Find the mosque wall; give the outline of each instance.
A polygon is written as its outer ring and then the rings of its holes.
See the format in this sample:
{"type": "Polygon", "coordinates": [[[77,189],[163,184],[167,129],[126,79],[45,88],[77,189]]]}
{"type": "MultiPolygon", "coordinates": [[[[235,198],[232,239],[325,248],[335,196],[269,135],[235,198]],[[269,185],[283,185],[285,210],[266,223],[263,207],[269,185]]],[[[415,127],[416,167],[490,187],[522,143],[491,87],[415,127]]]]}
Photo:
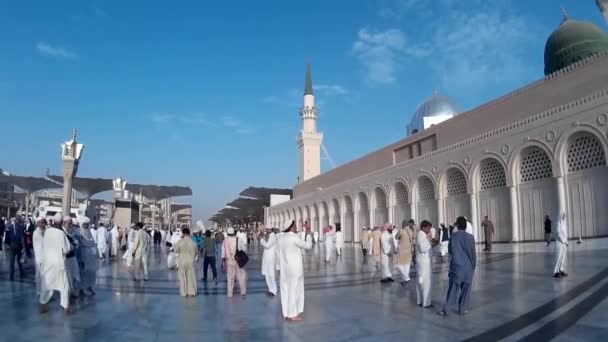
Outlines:
{"type": "MultiPolygon", "coordinates": [[[[540,80],[495,100],[450,119],[404,139],[303,182],[294,187],[294,197],[297,198],[306,194],[371,173],[410,159],[409,150],[403,147],[434,137],[432,146],[425,142],[420,148],[424,155],[430,151],[452,145],[480,134],[526,118],[554,107],[559,107],[600,89],[608,88],[608,54],[602,55],[549,75],[540,80]]],[[[413,157],[420,156],[414,150],[413,157]]]]}
{"type": "MultiPolygon", "coordinates": [[[[608,146],[608,74],[593,67],[600,74],[605,75],[603,80],[583,74],[572,92],[579,94],[578,87],[592,90],[567,102],[560,101],[550,108],[532,115],[516,114],[520,119],[493,129],[480,130],[453,144],[445,146],[419,157],[370,171],[364,174],[326,185],[320,190],[301,192],[292,200],[269,208],[267,219],[270,225],[283,226],[296,217],[295,212],[300,207],[320,208],[321,224],[314,228],[319,232],[325,224],[329,224],[327,203],[350,203],[352,211],[340,208],[341,220],[349,225],[345,234],[350,241],[358,241],[361,228],[369,224],[378,224],[385,220],[401,225],[396,221],[413,217],[417,220],[430,219],[436,225],[442,222],[451,224],[458,215],[470,215],[477,241],[483,240],[479,223],[486,214],[493,220],[497,231],[495,238],[500,241],[525,241],[542,239],[544,214],[548,214],[555,224],[560,212],[566,212],[571,238],[608,235],[608,191],[608,169],[606,165],[608,146]]],[[[392,160],[392,152],[397,143],[384,149],[377,159],[386,164],[386,155],[392,160]]],[[[596,66],[607,66],[608,59],[604,58],[596,66]]],[[[366,156],[362,160],[366,164],[376,156],[366,156]]],[[[444,129],[446,122],[430,129],[444,129]]],[[[556,85],[545,89],[556,89],[568,86],[556,85]]],[[[333,174],[331,179],[339,180],[341,176],[333,174]]]]}

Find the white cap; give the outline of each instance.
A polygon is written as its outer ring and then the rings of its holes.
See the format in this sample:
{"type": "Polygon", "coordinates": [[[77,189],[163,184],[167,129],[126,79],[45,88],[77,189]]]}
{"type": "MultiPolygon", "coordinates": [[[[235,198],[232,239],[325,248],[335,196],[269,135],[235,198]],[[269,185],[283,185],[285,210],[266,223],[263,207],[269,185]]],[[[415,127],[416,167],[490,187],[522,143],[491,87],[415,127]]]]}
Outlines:
{"type": "Polygon", "coordinates": [[[235,233],[234,229],[233,227],[229,227],[227,230],[227,234],[230,235],[234,235],[235,233]]]}
{"type": "Polygon", "coordinates": [[[45,217],[41,215],[37,217],[36,222],[37,223],[42,221],[45,220],[45,217]]]}
{"type": "Polygon", "coordinates": [[[65,216],[64,214],[63,219],[62,221],[64,222],[68,221],[72,221],[72,223],[74,223],[71,217],[66,215],[65,216]]]}
{"type": "Polygon", "coordinates": [[[90,224],[90,220],[89,218],[85,216],[85,217],[82,218],[80,224],[90,224]]]}
{"type": "Polygon", "coordinates": [[[62,222],[63,216],[62,217],[61,213],[56,213],[53,218],[53,219],[55,223],[59,223],[62,222]]]}

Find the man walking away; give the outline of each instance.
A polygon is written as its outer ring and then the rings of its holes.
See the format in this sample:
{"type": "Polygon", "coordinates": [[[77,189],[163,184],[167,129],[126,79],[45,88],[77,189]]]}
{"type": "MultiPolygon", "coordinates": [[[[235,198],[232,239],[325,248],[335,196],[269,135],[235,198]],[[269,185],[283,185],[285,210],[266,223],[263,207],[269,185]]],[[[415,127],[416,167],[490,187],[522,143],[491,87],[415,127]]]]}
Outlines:
{"type": "Polygon", "coordinates": [[[466,314],[465,307],[470,289],[474,272],[476,265],[476,254],[474,237],[470,234],[466,233],[466,219],[463,217],[457,217],[457,225],[458,231],[452,234],[449,246],[449,254],[451,255],[449,273],[449,284],[446,301],[442,309],[439,314],[447,317],[447,307],[457,295],[458,290],[460,293],[458,300],[458,312],[462,315],[466,314]]]}
{"type": "Polygon", "coordinates": [[[9,241],[9,251],[10,273],[10,280],[14,280],[14,272],[15,270],[14,265],[15,261],[17,262],[21,278],[24,277],[24,273],[21,259],[23,250],[25,243],[25,229],[22,218],[18,215],[9,226],[6,234],[9,241]]]}
{"type": "Polygon", "coordinates": [[[566,221],[566,214],[564,211],[560,216],[559,221],[557,226],[556,239],[556,264],[554,270],[554,277],[557,278],[565,277],[568,275],[565,271],[567,251],[568,241],[568,229],[566,221]]]}
{"type": "Polygon", "coordinates": [[[210,265],[213,275],[213,281],[217,282],[216,254],[216,241],[214,237],[212,237],[211,231],[207,230],[205,233],[205,238],[203,241],[201,254],[203,258],[203,281],[206,282],[207,280],[207,274],[208,268],[210,265]]]}
{"type": "Polygon", "coordinates": [[[551,242],[552,222],[550,219],[548,215],[545,216],[544,227],[544,234],[545,240],[547,243],[547,247],[549,246],[551,242]]]}
{"type": "Polygon", "coordinates": [[[489,252],[493,251],[492,250],[492,241],[494,233],[494,227],[492,221],[488,219],[488,216],[485,216],[483,221],[482,221],[481,225],[484,231],[485,241],[485,247],[484,251],[489,252]]]}

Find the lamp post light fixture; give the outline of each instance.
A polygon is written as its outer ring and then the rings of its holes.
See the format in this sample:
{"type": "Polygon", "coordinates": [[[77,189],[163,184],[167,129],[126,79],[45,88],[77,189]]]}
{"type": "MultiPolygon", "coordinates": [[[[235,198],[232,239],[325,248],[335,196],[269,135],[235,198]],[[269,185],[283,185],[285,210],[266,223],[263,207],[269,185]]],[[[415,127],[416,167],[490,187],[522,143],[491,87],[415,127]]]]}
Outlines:
{"type": "Polygon", "coordinates": [[[63,189],[62,214],[69,216],[71,212],[72,190],[73,179],[76,175],[83,148],[83,144],[78,144],[76,140],[76,131],[74,128],[72,136],[72,139],[61,144],[62,158],[63,189]]]}

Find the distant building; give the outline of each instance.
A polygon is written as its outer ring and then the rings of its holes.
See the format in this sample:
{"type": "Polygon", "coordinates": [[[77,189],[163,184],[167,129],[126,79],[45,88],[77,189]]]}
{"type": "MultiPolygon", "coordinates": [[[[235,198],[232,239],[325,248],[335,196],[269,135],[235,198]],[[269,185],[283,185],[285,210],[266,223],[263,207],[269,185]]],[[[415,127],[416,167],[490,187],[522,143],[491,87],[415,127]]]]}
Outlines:
{"type": "MultiPolygon", "coordinates": [[[[460,113],[455,105],[445,97],[435,94],[417,109],[408,127],[407,137],[383,148],[319,175],[310,174],[294,187],[294,199],[266,208],[265,218],[267,226],[285,227],[290,220],[310,222],[313,230],[318,231],[325,225],[341,224],[347,241],[359,241],[360,229],[390,222],[398,226],[406,219],[429,220],[436,226],[440,223],[453,224],[458,216],[467,216],[473,224],[475,239],[483,240],[480,222],[487,215],[494,223],[496,230],[495,241],[530,241],[543,239],[543,217],[548,214],[556,223],[559,213],[566,212],[571,237],[595,237],[608,235],[608,168],[606,164],[608,148],[608,35],[598,27],[588,22],[573,20],[564,15],[563,23],[546,39],[544,78],[471,110],[460,113]]],[[[300,159],[300,176],[308,161],[300,159]]],[[[599,1],[600,8],[605,9],[605,1],[599,1]]]]}

